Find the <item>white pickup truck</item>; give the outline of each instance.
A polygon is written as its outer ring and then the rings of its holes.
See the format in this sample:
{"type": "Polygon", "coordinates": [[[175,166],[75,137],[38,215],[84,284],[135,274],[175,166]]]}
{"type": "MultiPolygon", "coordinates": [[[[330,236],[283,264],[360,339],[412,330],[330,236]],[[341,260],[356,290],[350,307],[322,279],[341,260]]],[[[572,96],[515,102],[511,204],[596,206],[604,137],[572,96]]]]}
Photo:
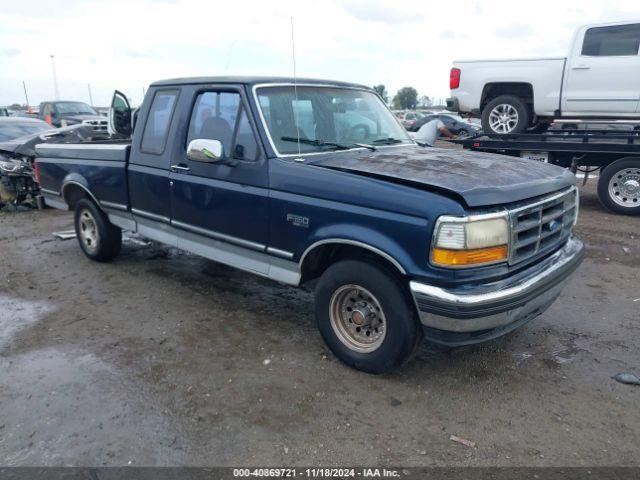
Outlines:
{"type": "Polygon", "coordinates": [[[527,129],[546,124],[557,118],[622,119],[640,118],[640,21],[634,21],[582,26],[576,30],[568,57],[500,60],[455,61],[451,70],[450,79],[451,98],[447,99],[447,109],[481,117],[483,129],[486,133],[499,134],[520,133],[527,129]]]}

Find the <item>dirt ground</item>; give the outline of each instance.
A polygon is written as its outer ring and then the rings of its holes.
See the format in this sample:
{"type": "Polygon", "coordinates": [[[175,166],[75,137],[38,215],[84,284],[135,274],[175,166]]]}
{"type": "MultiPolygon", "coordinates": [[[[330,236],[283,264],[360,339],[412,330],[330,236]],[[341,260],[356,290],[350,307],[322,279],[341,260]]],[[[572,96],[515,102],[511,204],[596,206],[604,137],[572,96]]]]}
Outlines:
{"type": "Polygon", "coordinates": [[[587,258],[550,311],[507,337],[479,346],[445,350],[424,344],[416,359],[397,373],[378,377],[364,374],[341,365],[326,348],[312,321],[311,294],[271,282],[174,249],[129,240],[114,263],[94,264],[84,257],[74,240],[54,240],[50,232],[72,228],[71,214],[52,210],[0,214],[0,465],[178,465],[201,466],[244,465],[499,465],[503,466],[640,465],[640,387],[619,384],[610,377],[625,370],[640,374],[640,219],[609,214],[599,205],[593,184],[583,188],[578,232],[588,247],[587,258]],[[450,441],[451,434],[477,442],[474,449],[450,441]]]}

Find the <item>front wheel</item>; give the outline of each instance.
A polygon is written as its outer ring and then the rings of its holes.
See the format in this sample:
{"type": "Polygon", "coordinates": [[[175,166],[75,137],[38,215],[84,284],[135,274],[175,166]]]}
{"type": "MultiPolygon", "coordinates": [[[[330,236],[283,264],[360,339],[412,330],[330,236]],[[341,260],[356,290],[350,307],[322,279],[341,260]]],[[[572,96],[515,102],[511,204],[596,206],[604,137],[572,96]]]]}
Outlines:
{"type": "Polygon", "coordinates": [[[94,261],[105,262],[110,261],[118,255],[121,249],[122,238],[121,233],[121,229],[110,223],[106,214],[99,209],[92,200],[82,199],[77,202],[75,213],[75,225],[76,235],[80,246],[86,256],[94,261]]]}
{"type": "Polygon", "coordinates": [[[598,182],[598,196],[605,207],[614,212],[629,215],[640,215],[640,159],[636,158],[624,158],[616,161],[605,168],[601,173],[598,182]]]}
{"type": "Polygon", "coordinates": [[[500,135],[521,133],[530,125],[530,114],[529,109],[522,99],[512,95],[503,95],[495,98],[486,104],[482,111],[481,120],[484,133],[500,135]]]}
{"type": "Polygon", "coordinates": [[[329,267],[323,274],[316,288],[315,303],[315,315],[320,332],[328,346],[339,359],[348,365],[365,372],[378,374],[386,372],[401,365],[408,360],[422,337],[422,330],[419,324],[414,305],[399,278],[382,265],[363,260],[343,260],[329,267]]]}

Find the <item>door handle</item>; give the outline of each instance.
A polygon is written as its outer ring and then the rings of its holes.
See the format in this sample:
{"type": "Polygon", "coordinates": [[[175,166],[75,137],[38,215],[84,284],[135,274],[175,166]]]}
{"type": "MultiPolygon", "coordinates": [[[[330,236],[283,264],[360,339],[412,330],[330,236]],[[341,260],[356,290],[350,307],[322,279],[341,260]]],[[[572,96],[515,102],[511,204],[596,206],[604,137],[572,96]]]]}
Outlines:
{"type": "Polygon", "coordinates": [[[170,168],[173,171],[177,173],[190,171],[190,167],[189,167],[182,165],[171,165],[170,168]]]}
{"type": "Polygon", "coordinates": [[[587,70],[591,68],[590,66],[586,65],[577,65],[572,67],[572,70],[587,70]]]}

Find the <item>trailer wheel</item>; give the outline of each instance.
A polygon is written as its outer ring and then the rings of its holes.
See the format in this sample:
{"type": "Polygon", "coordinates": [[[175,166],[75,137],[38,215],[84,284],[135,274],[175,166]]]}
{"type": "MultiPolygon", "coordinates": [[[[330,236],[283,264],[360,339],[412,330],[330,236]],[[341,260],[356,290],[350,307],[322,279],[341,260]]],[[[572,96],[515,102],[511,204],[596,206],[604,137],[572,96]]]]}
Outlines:
{"type": "Polygon", "coordinates": [[[614,212],[629,215],[640,215],[640,158],[632,158],[620,159],[611,164],[604,169],[601,174],[598,183],[598,195],[600,200],[606,208],[614,212]]]}
{"type": "Polygon", "coordinates": [[[522,99],[512,95],[503,95],[495,98],[486,104],[482,111],[481,119],[484,132],[500,135],[521,133],[530,125],[530,114],[529,109],[522,99]]]}

